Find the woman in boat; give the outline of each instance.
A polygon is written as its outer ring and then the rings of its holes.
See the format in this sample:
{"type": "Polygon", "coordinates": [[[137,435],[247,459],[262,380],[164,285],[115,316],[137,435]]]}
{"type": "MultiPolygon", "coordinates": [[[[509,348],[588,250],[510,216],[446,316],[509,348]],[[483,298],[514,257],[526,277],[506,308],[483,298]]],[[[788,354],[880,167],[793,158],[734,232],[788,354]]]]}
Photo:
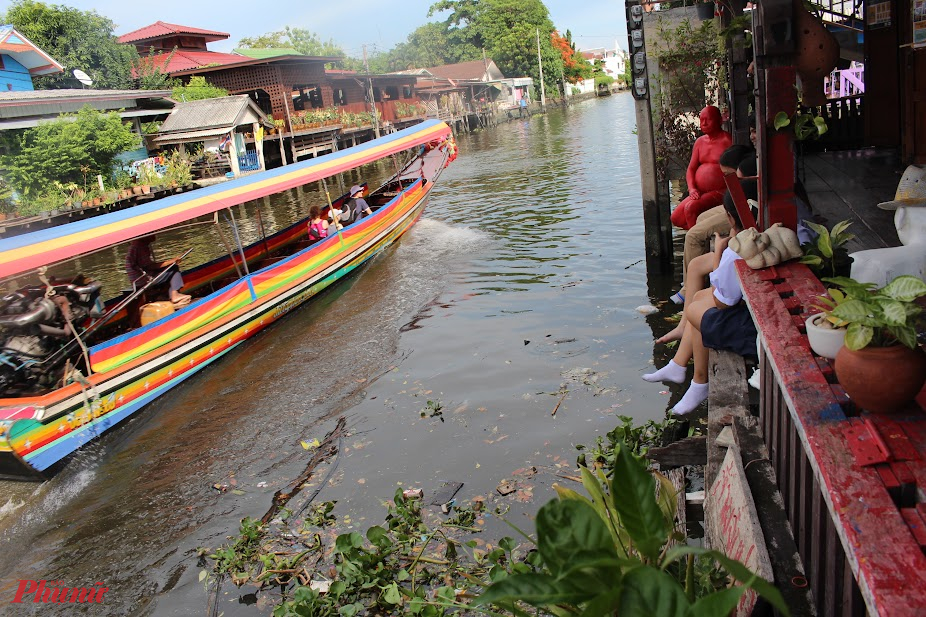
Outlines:
{"type": "Polygon", "coordinates": [[[313,206],[310,208],[309,217],[308,232],[309,240],[313,242],[323,239],[328,236],[328,229],[329,225],[327,220],[323,219],[321,215],[321,209],[317,206],[313,206]]]}
{"type": "MultiPolygon", "coordinates": [[[[176,259],[160,262],[154,260],[151,245],[155,239],[155,235],[151,235],[134,239],[130,244],[126,257],[126,272],[130,281],[136,289],[141,287],[157,277],[165,274],[168,267],[178,264],[176,259]]],[[[176,306],[183,306],[190,303],[191,296],[180,293],[183,283],[182,277],[179,270],[175,270],[170,276],[168,283],[170,301],[176,306]]]]}

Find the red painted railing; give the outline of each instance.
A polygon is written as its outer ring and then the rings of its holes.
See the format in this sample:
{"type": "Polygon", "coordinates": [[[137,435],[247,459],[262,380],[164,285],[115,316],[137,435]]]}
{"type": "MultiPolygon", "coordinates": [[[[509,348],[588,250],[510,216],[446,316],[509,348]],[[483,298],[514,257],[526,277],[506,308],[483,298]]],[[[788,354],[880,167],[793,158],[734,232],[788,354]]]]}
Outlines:
{"type": "Polygon", "coordinates": [[[838,384],[829,361],[815,356],[809,348],[802,323],[813,311],[813,299],[824,292],[823,286],[804,265],[793,263],[755,271],[738,262],[744,294],[762,338],[760,421],[789,519],[820,616],[883,615],[922,615],[926,607],[926,508],[921,496],[926,485],[926,396],[921,392],[920,402],[889,416],[877,416],[856,410],[838,384]]]}

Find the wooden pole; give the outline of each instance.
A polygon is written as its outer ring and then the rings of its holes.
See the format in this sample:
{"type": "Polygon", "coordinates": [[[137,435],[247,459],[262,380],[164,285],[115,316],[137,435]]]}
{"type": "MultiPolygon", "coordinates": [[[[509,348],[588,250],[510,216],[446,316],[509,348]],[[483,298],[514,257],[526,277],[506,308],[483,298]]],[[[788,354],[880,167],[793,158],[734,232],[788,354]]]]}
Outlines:
{"type": "Polygon", "coordinates": [[[540,41],[540,37],[539,28],[536,29],[537,39],[537,48],[539,68],[540,84],[541,110],[545,111],[545,93],[543,71],[540,41]]]}
{"type": "Polygon", "coordinates": [[[376,138],[380,138],[380,131],[373,87],[367,58],[366,43],[363,46],[363,55],[364,65],[367,76],[369,91],[370,103],[373,115],[373,120],[374,134],[376,138]]]}

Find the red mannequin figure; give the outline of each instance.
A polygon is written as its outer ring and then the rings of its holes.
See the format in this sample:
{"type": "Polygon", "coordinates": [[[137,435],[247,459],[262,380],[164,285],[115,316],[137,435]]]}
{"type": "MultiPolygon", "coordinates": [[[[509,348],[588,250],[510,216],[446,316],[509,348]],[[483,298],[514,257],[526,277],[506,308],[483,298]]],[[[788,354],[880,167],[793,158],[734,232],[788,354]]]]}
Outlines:
{"type": "Polygon", "coordinates": [[[708,105],[700,112],[700,129],[704,134],[695,141],[691,158],[686,174],[686,178],[689,190],[689,196],[683,200],[672,213],[671,218],[673,225],[688,230],[697,222],[698,215],[715,206],[722,204],[726,186],[718,162],[721,155],[733,143],[730,134],[721,129],[722,118],[718,107],[708,105]]]}

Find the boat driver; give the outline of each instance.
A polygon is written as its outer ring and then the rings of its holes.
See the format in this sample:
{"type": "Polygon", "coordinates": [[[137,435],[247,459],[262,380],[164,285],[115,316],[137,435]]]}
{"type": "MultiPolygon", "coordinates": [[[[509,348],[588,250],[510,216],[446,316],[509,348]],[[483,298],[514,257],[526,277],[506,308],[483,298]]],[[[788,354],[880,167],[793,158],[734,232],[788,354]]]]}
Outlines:
{"type": "MultiPolygon", "coordinates": [[[[175,259],[161,262],[155,261],[152,252],[151,245],[155,239],[154,235],[134,239],[130,244],[126,257],[126,274],[136,290],[160,275],[166,275],[166,269],[179,261],[175,259]]],[[[182,277],[179,270],[175,270],[170,276],[168,283],[170,301],[177,307],[184,306],[190,303],[191,296],[180,293],[183,283],[182,277]]]]}

